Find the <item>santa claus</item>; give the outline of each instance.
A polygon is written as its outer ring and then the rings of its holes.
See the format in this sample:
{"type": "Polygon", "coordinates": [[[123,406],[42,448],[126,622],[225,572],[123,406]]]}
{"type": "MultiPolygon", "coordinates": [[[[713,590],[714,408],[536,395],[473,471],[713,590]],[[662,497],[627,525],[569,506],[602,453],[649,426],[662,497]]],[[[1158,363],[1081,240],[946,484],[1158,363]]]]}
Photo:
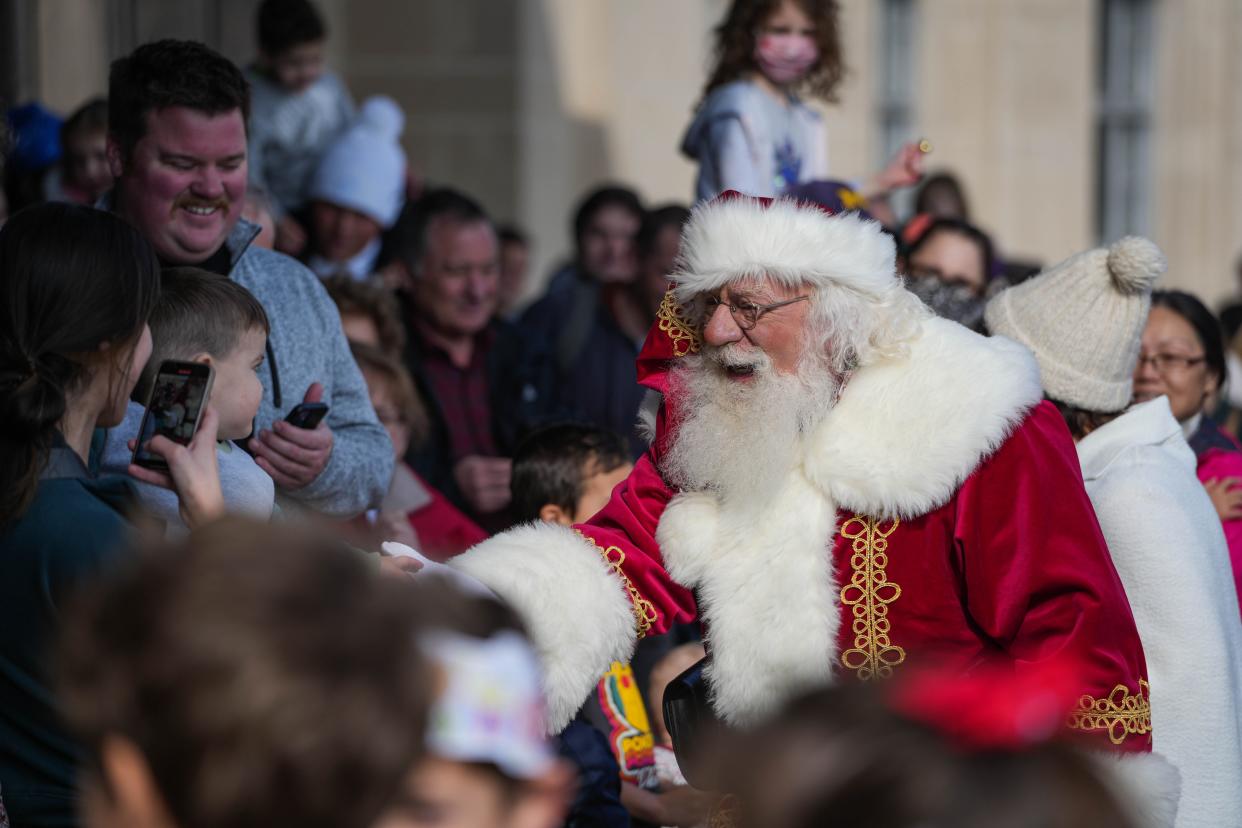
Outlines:
{"type": "Polygon", "coordinates": [[[1027,663],[1070,656],[1082,665],[1080,702],[1066,726],[1105,749],[1136,754],[1151,751],[1150,712],[1143,654],[1131,612],[1084,488],[1073,442],[1058,412],[1043,400],[1038,365],[1022,346],[931,317],[894,271],[894,243],[875,222],[790,201],[726,194],[697,208],[685,230],[672,288],[639,360],[640,381],[663,395],[650,448],[601,512],[572,530],[550,525],[524,525],[492,538],[451,562],[495,590],[523,615],[543,658],[553,727],[567,723],[612,661],[626,659],[638,638],[699,617],[706,626],[713,708],[727,723],[753,723],[798,691],[835,682],[878,680],[919,661],[967,668],[985,662],[1027,663]]]}

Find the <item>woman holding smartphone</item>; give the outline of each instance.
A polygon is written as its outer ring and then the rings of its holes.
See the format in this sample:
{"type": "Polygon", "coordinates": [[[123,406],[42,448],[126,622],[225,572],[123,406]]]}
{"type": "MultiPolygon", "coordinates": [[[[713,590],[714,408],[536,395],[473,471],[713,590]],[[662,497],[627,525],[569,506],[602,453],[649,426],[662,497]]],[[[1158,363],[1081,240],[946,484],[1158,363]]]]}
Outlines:
{"type": "MultiPolygon", "coordinates": [[[[15,825],[74,825],[75,748],[56,721],[47,669],[63,602],[73,589],[125,554],[134,529],[128,517],[129,487],[122,479],[95,478],[89,470],[93,430],[119,423],[137,378],[152,350],[146,321],[159,293],[159,265],[153,250],[136,229],[112,214],[70,204],[46,204],[18,212],[0,230],[0,790],[15,825]]],[[[132,476],[177,490],[190,525],[205,523],[223,511],[215,453],[216,415],[208,408],[196,437],[187,447],[157,436],[149,449],[166,459],[167,473],[131,467],[132,476]]]]}

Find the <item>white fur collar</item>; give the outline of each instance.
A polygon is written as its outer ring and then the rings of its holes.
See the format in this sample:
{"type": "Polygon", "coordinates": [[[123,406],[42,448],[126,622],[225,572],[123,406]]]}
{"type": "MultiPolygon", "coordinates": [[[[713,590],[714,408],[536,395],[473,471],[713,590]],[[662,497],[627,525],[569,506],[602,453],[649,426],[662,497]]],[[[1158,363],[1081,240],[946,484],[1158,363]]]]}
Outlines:
{"type": "Polygon", "coordinates": [[[695,591],[702,619],[706,620],[712,657],[707,669],[716,711],[727,722],[745,726],[770,713],[795,693],[828,684],[837,658],[837,633],[840,621],[831,552],[835,533],[835,514],[830,503],[800,472],[791,473],[777,497],[763,500],[751,508],[722,510],[715,495],[686,492],[675,497],[664,511],[655,536],[672,579],[695,591]]]}
{"type": "Polygon", "coordinates": [[[811,437],[805,473],[838,507],[878,518],[913,518],[942,506],[982,461],[1001,444],[1042,397],[1039,367],[1030,352],[1015,342],[999,337],[985,338],[951,322],[932,317],[924,322],[922,335],[910,345],[907,356],[870,366],[853,375],[836,406],[811,437]]]}

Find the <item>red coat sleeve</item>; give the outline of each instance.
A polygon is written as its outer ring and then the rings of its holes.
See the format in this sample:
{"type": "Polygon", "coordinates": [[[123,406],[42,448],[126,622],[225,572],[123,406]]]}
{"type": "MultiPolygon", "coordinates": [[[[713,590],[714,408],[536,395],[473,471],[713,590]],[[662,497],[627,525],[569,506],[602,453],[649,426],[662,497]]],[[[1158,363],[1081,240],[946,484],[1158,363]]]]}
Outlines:
{"type": "Polygon", "coordinates": [[[668,502],[674,493],[664,481],[658,469],[659,453],[666,437],[668,414],[665,407],[661,407],[657,422],[657,434],[651,449],[640,458],[631,474],[615,488],[608,504],[588,521],[575,527],[585,537],[595,543],[623,581],[633,603],[639,636],[665,632],[673,623],[691,621],[698,615],[694,598],[690,591],[673,581],[666,571],[655,536],[659,521],[668,502]]]}
{"type": "Polygon", "coordinates": [[[1080,665],[1081,698],[1069,726],[1100,746],[1125,751],[1148,751],[1151,744],[1146,665],[1132,612],[1086,493],[1074,444],[1059,413],[1047,402],[1036,407],[1015,433],[966,482],[958,494],[955,537],[956,553],[963,577],[968,612],[981,631],[1018,664],[1065,657],[1080,665]]]}

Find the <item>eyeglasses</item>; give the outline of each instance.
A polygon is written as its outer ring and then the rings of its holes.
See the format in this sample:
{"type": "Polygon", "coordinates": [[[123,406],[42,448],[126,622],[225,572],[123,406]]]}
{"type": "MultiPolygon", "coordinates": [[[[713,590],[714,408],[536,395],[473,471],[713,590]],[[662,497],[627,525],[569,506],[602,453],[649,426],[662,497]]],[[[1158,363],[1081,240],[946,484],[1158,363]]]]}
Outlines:
{"type": "Polygon", "coordinates": [[[703,321],[710,319],[718,307],[723,305],[728,308],[735,322],[741,330],[746,331],[753,329],[765,314],[775,309],[809,299],[809,295],[803,295],[788,300],[764,305],[756,304],[745,300],[741,300],[733,303],[725,302],[718,297],[709,297],[705,298],[706,314],[703,321]]]}
{"type": "Polygon", "coordinates": [[[1139,354],[1137,368],[1141,369],[1145,364],[1150,363],[1157,372],[1163,374],[1170,371],[1181,371],[1206,361],[1206,357],[1202,355],[1195,357],[1159,353],[1150,356],[1139,354]]]}

